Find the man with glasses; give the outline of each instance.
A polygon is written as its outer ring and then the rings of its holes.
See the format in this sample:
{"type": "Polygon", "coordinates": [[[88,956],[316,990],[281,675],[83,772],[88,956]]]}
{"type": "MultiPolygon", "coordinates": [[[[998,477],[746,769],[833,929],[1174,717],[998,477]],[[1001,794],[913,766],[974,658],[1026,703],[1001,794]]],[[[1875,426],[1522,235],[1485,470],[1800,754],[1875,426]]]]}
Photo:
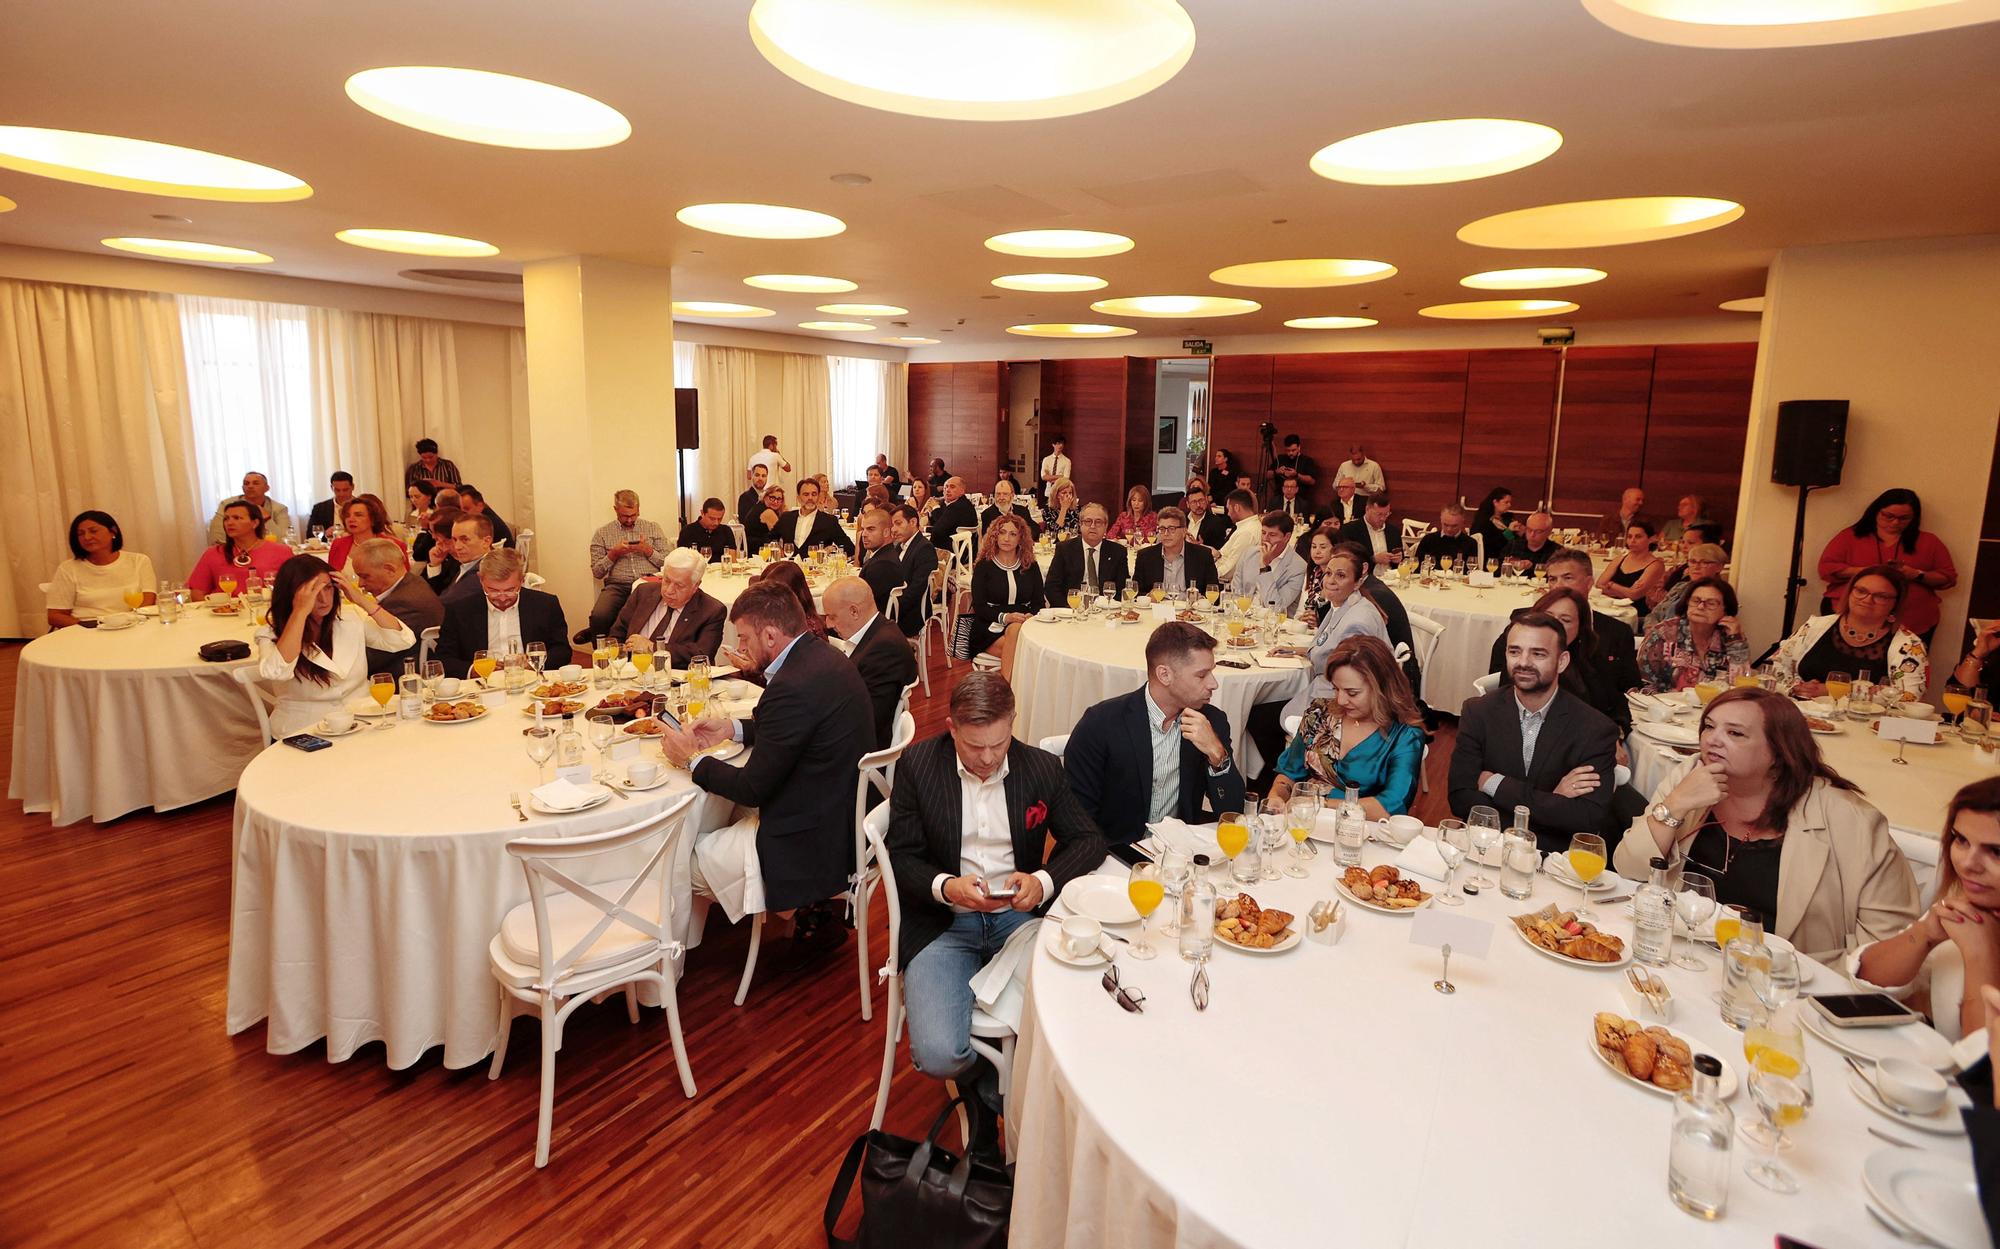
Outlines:
{"type": "Polygon", "coordinates": [[[1542,567],[1562,547],[1550,538],[1554,523],[1554,516],[1546,510],[1536,510],[1525,519],[1523,534],[1511,535],[1508,548],[1504,554],[1507,560],[1524,561],[1532,568],[1542,567]]]}
{"type": "Polygon", "coordinates": [[[1190,540],[1213,551],[1219,549],[1227,541],[1231,531],[1230,521],[1219,511],[1214,509],[1206,483],[1201,477],[1190,478],[1183,500],[1190,540]]]}
{"type": "Polygon", "coordinates": [[[552,667],[567,662],[572,652],[560,601],[552,594],[522,587],[527,567],[520,551],[498,547],[483,557],[476,576],[462,576],[454,588],[475,586],[479,592],[446,598],[443,624],[431,657],[443,664],[446,677],[464,678],[471,675],[471,663],[479,650],[505,654],[510,647],[524,650],[535,641],[544,644],[552,667]]]}
{"type": "Polygon", "coordinates": [[[1051,607],[1067,608],[1069,593],[1087,587],[1099,591],[1105,582],[1113,583],[1115,593],[1122,593],[1128,577],[1128,551],[1122,543],[1107,540],[1108,516],[1103,504],[1088,503],[1079,512],[1079,536],[1057,543],[1045,581],[1046,600],[1051,607]]]}
{"type": "Polygon", "coordinates": [[[1199,591],[1212,584],[1219,584],[1213,554],[1206,548],[1189,542],[1189,518],[1179,507],[1166,507],[1158,513],[1157,544],[1143,548],[1134,559],[1134,574],[1139,594],[1147,594],[1156,587],[1162,588],[1169,598],[1178,598],[1189,586],[1199,591]]]}

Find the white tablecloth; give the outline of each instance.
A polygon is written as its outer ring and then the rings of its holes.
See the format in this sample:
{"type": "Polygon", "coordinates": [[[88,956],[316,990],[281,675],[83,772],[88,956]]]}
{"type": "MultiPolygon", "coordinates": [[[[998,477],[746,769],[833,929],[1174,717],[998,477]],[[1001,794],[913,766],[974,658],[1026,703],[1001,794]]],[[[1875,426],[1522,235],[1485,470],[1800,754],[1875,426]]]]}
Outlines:
{"type": "MultiPolygon", "coordinates": [[[[1070,733],[1083,712],[1094,704],[1141,687],[1145,680],[1144,649],[1156,623],[1150,615],[1150,604],[1141,604],[1142,619],[1139,623],[1111,626],[1100,616],[1084,621],[1031,621],[1022,627],[1016,646],[1012,681],[1017,701],[1016,737],[1033,745],[1044,737],[1070,733]]],[[[1245,775],[1256,775],[1263,765],[1246,734],[1251,706],[1265,702],[1284,702],[1307,684],[1306,667],[1291,660],[1292,667],[1217,668],[1218,689],[1211,702],[1228,716],[1233,739],[1231,746],[1245,775]]],[[[1242,658],[1218,648],[1217,657],[1242,658]]]]}
{"type": "Polygon", "coordinates": [[[139,808],[171,810],[229,791],[263,742],[246,692],[229,674],[237,664],[203,662],[196,652],[203,643],[228,638],[255,643],[243,617],[216,617],[197,609],[169,626],[149,617],[124,631],[62,627],[24,646],[17,671],[9,796],[21,801],[28,813],[48,812],[55,827],[82,820],[107,821],[139,808]]]}
{"type": "MultiPolygon", "coordinates": [[[[1456,716],[1473,695],[1472,682],[1491,671],[1491,647],[1513,611],[1532,605],[1540,592],[1513,582],[1481,590],[1461,584],[1447,587],[1422,587],[1413,582],[1402,582],[1387,581],[1409,613],[1428,616],[1446,627],[1429,662],[1424,665],[1422,697],[1427,705],[1440,712],[1456,716]]],[[[1632,625],[1638,619],[1635,610],[1620,601],[1593,594],[1591,607],[1632,625]]]]}
{"type": "MultiPolygon", "coordinates": [[[[285,1055],[325,1038],[328,1061],[343,1061],[368,1042],[383,1041],[390,1067],[404,1068],[441,1043],[446,1067],[466,1067],[489,1054],[500,994],[489,969],[488,946],[506,911],[528,899],[523,869],[504,849],[512,837],[598,832],[622,826],[667,807],[690,784],[682,773],[666,786],[573,815],[516,817],[507,795],[536,787],[537,768],[523,749],[521,699],[515,698],[477,722],[457,726],[410,722],[340,738],[328,749],[308,754],[280,744],[261,753],[242,774],[236,804],[227,1029],[232,1035],[268,1019],[267,1051],[285,1055]]],[[[580,861],[578,879],[590,883],[632,874],[645,856],[606,856],[580,861]]],[[[709,796],[690,812],[696,832],[718,828],[735,818],[734,804],[709,796]]],[[[676,898],[676,938],[687,936],[686,862],[694,841],[683,837],[676,898]]]]}
{"type": "MultiPolygon", "coordinates": [[[[1487,959],[1452,958],[1453,997],[1434,993],[1438,952],[1408,944],[1412,921],[1350,908],[1344,940],[1265,957],[1219,947],[1211,960],[1211,1008],[1198,1015],[1189,1003],[1189,968],[1160,936],[1161,956],[1147,963],[1118,958],[1121,981],[1146,993],[1144,1013],[1127,1014],[1108,999],[1095,970],[1072,970],[1038,949],[1014,1070],[1012,1123],[1019,1129],[1011,1243],[1024,1249],[1208,1249],[1329,1244],[1431,1247],[1615,1244],[1621,1249],[1770,1245],[1779,1230],[1826,1249],[1899,1243],[1865,1212],[1858,1171],[1865,1156],[1889,1147],[1864,1131],[1871,1124],[1965,1159],[1964,1139],[1920,1136],[1859,1105],[1835,1050],[1807,1039],[1817,1103],[1784,1158],[1804,1187],[1789,1198],[1766,1191],[1740,1174],[1749,1146],[1736,1142],[1726,1217],[1709,1225],[1680,1212],[1665,1191],[1673,1100],[1628,1085],[1593,1056],[1592,1015],[1623,1009],[1614,972],[1563,966],[1524,944],[1505,917],[1577,895],[1543,878],[1526,904],[1488,890],[1455,911],[1496,924],[1487,959]]],[[[1747,1079],[1740,1034],[1725,1028],[1707,995],[1721,983],[1721,959],[1708,950],[1706,973],[1661,968],[1680,1009],[1672,1026],[1747,1079]]],[[[1323,850],[1309,881],[1266,882],[1250,892],[1302,917],[1312,900],[1332,893],[1331,855],[1323,850]]],[[[1756,1115],[1744,1088],[1730,1100],[1739,1123],[1756,1115]]],[[[1811,990],[1834,987],[1832,972],[1818,968],[1811,990]]],[[[1622,914],[1604,926],[1630,939],[1622,914]]]]}

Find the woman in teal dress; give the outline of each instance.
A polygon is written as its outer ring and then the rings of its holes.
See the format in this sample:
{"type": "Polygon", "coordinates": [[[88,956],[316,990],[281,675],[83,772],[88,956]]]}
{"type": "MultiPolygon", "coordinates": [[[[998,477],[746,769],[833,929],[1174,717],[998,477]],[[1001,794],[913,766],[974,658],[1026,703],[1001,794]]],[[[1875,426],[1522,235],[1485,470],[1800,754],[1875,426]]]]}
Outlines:
{"type": "Polygon", "coordinates": [[[1297,784],[1313,780],[1336,798],[1348,787],[1357,788],[1366,815],[1373,820],[1408,812],[1418,790],[1426,738],[1422,718],[1407,680],[1385,643],[1371,636],[1356,635],[1341,641],[1326,657],[1325,677],[1332,695],[1311,701],[1295,734],[1276,764],[1277,775],[1264,805],[1267,811],[1283,810],[1297,784]]]}

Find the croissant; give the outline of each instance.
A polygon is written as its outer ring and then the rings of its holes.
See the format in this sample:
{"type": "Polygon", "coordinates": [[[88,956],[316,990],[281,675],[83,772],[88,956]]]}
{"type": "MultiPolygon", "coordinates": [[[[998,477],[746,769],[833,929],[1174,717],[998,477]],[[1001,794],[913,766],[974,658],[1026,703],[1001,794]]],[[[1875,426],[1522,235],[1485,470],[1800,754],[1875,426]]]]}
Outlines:
{"type": "Polygon", "coordinates": [[[1398,870],[1393,865],[1384,864],[1373,868],[1368,874],[1370,881],[1377,884],[1393,882],[1400,878],[1398,870]]]}
{"type": "Polygon", "coordinates": [[[1584,961],[1603,963],[1617,962],[1623,955],[1622,941],[1608,934],[1598,933],[1589,933],[1574,938],[1562,944],[1558,952],[1566,956],[1584,961]]]}
{"type": "Polygon", "coordinates": [[[1348,867],[1342,877],[1342,884],[1354,892],[1360,893],[1368,891],[1372,883],[1368,872],[1359,866],[1348,867]]]}
{"type": "Polygon", "coordinates": [[[1639,1033],[1626,1037],[1621,1048],[1621,1054],[1628,1070],[1635,1078],[1648,1081],[1652,1078],[1659,1054],[1657,1043],[1654,1038],[1644,1033],[1639,1033]]]}
{"type": "Polygon", "coordinates": [[[1261,933],[1275,937],[1286,929],[1294,918],[1291,914],[1280,910],[1264,910],[1258,920],[1257,930],[1261,933]]]}
{"type": "Polygon", "coordinates": [[[1662,1048],[1650,1077],[1651,1083],[1660,1088],[1674,1092],[1679,1092],[1691,1087],[1691,1078],[1687,1064],[1668,1053],[1662,1048]]]}

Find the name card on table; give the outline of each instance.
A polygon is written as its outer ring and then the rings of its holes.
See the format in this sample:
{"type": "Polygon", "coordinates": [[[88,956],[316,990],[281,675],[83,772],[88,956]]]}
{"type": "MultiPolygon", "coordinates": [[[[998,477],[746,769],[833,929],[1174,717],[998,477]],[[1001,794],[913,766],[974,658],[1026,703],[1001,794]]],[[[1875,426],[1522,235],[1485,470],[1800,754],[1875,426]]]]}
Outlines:
{"type": "Polygon", "coordinates": [[[609,749],[609,759],[613,762],[626,762],[638,759],[641,753],[641,740],[634,738],[621,736],[622,740],[616,740],[609,749]]]}
{"type": "Polygon", "coordinates": [[[555,775],[559,778],[578,785],[589,785],[594,783],[593,769],[588,763],[555,768],[555,775]]]}
{"type": "Polygon", "coordinates": [[[1938,720],[1918,719],[1885,714],[1879,721],[1878,736],[1882,741],[1902,741],[1920,744],[1934,744],[1938,739],[1938,720]]]}
{"type": "Polygon", "coordinates": [[[1462,915],[1433,904],[1417,911],[1413,917],[1409,939],[1411,944],[1436,948],[1450,944],[1453,956],[1485,958],[1489,951],[1495,926],[1492,922],[1462,915]]]}
{"type": "Polygon", "coordinates": [[[1152,604],[1152,615],[1155,620],[1164,622],[1173,620],[1177,610],[1174,603],[1167,601],[1163,601],[1152,604]]]}

